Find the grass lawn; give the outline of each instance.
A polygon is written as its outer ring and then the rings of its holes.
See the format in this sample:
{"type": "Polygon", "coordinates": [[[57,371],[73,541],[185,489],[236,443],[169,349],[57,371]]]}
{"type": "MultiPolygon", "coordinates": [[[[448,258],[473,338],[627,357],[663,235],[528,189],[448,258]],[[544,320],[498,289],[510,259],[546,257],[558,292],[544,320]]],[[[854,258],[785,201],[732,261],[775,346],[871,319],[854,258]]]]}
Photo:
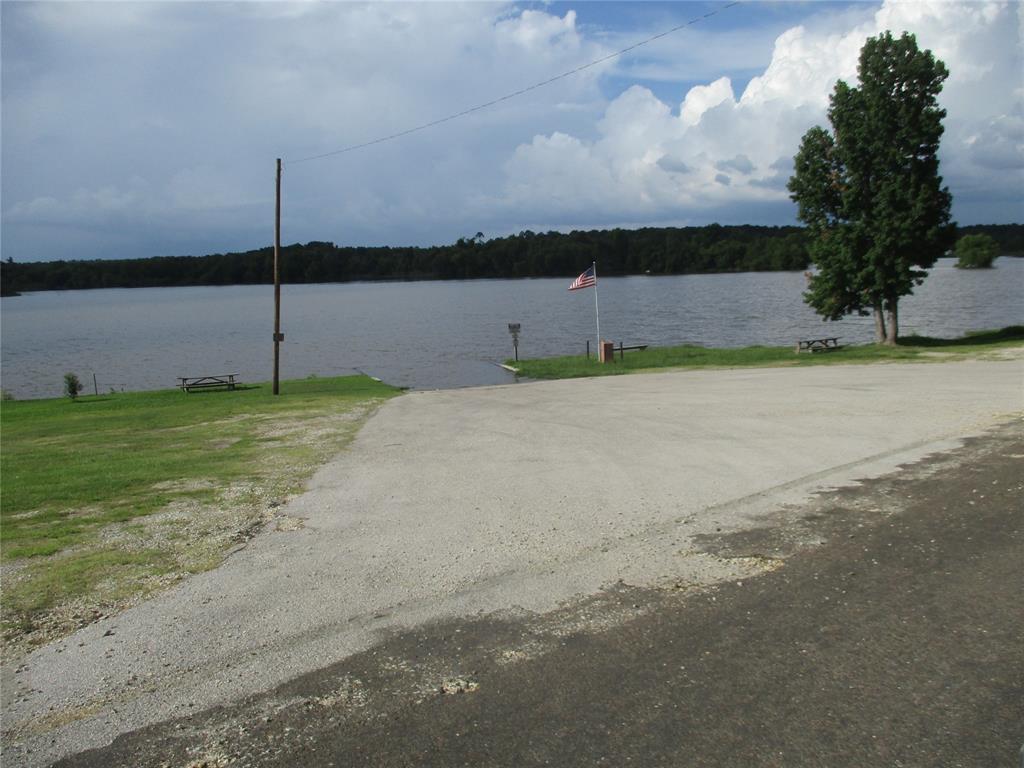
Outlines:
{"type": "Polygon", "coordinates": [[[400,391],[363,376],[281,382],[281,396],[273,397],[269,383],[229,391],[209,390],[185,394],[179,390],[115,394],[64,399],[3,402],[0,410],[0,567],[3,575],[2,620],[6,640],[42,642],[181,577],[217,565],[228,550],[252,534],[288,495],[299,489],[317,467],[351,440],[362,421],[376,406],[400,391]]]}
{"type": "Polygon", "coordinates": [[[983,331],[969,334],[961,339],[938,339],[914,336],[903,337],[895,348],[875,344],[850,346],[830,352],[795,354],[793,346],[773,347],[758,346],[730,349],[714,349],[688,345],[673,347],[652,348],[642,351],[626,351],[622,360],[617,354],[613,363],[602,364],[584,355],[505,362],[516,369],[521,376],[537,379],[551,379],[614,375],[671,368],[798,366],[897,361],[922,361],[974,356],[1024,344],[1024,326],[1011,326],[998,331],[983,331]]]}

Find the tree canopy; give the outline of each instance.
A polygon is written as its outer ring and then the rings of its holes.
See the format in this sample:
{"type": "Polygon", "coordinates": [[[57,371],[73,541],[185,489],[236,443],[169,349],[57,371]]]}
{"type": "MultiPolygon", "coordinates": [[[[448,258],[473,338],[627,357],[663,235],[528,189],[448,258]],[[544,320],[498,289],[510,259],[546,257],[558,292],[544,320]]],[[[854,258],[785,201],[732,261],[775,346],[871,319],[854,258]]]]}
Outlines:
{"type": "MultiPolygon", "coordinates": [[[[601,275],[666,274],[782,270],[803,270],[809,265],[804,233],[799,227],[721,226],[716,224],[702,227],[624,229],[537,233],[529,231],[486,241],[481,232],[450,245],[426,247],[357,247],[317,241],[282,247],[280,263],[284,283],[342,282],[356,280],[516,278],[523,277],[574,276],[596,259],[601,275]]],[[[106,260],[2,263],[0,269],[4,293],[33,290],[202,285],[263,284],[272,282],[272,247],[240,253],[106,260]]]]}
{"type": "Polygon", "coordinates": [[[936,102],[948,69],[928,51],[919,50],[913,35],[905,32],[898,40],[888,32],[867,40],[861,51],[858,69],[859,87],[838,81],[831,96],[828,114],[832,132],[816,125],[802,139],[788,188],[798,207],[798,218],[808,226],[810,257],[817,267],[804,298],[823,318],[833,320],[852,313],[875,312],[878,340],[894,344],[898,335],[898,300],[922,282],[934,261],[951,247],[955,229],[950,223],[951,193],[942,185],[937,155],[945,112],[936,102]]]}
{"type": "MultiPolygon", "coordinates": [[[[504,278],[574,276],[596,259],[601,275],[654,274],[679,274],[723,272],[805,270],[809,263],[807,230],[796,227],[732,226],[711,225],[702,227],[536,233],[528,232],[485,241],[478,235],[447,246],[421,247],[357,247],[317,241],[282,248],[281,272],[286,283],[346,282],[355,280],[504,278]]],[[[251,251],[207,255],[118,259],[21,262],[9,257],[0,263],[0,294],[6,296],[26,291],[78,289],[273,283],[271,247],[251,251]]],[[[997,241],[1001,255],[1024,255],[1024,224],[990,224],[961,227],[961,234],[987,234],[997,241]]]]}
{"type": "Polygon", "coordinates": [[[957,242],[955,250],[957,260],[956,267],[961,268],[991,268],[993,261],[999,254],[999,245],[993,238],[985,234],[977,234],[962,236],[957,242]]]}

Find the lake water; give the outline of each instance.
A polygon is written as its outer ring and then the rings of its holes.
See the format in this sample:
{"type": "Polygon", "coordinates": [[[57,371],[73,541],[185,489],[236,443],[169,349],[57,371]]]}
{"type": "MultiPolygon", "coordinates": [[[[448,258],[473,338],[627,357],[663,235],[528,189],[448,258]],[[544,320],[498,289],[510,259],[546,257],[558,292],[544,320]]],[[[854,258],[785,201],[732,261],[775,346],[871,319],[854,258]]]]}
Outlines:
{"type": "MultiPolygon", "coordinates": [[[[521,322],[520,356],[534,357],[582,353],[587,339],[595,340],[594,290],[567,291],[570,278],[549,279],[283,285],[281,379],[366,372],[393,384],[419,389],[444,388],[511,382],[515,378],[495,364],[513,355],[508,323],[521,322]]],[[[1,300],[0,385],[18,398],[60,396],[65,372],[75,371],[91,394],[95,373],[100,391],[173,388],[178,377],[236,372],[244,382],[268,381],[272,375],[273,286],[236,286],[43,292],[1,300]]],[[[599,278],[601,335],[628,344],[670,345],[690,342],[708,346],[789,345],[799,338],[839,336],[844,344],[872,341],[873,318],[851,318],[825,324],[801,301],[806,279],[798,272],[599,278]]],[[[956,270],[951,259],[941,259],[917,293],[901,301],[901,333],[953,337],[969,331],[1024,323],[1024,259],[1003,257],[992,270],[956,270]]]]}

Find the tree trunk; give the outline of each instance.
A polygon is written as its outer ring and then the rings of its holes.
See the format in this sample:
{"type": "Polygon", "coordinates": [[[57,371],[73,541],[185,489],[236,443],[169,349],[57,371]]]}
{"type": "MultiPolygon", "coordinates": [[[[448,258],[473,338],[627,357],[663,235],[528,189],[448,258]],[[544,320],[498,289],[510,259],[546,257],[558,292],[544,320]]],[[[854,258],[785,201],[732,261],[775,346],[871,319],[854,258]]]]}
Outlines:
{"type": "Polygon", "coordinates": [[[874,305],[874,314],[876,334],[876,343],[887,343],[886,324],[882,306],[880,302],[874,305]]]}
{"type": "Polygon", "coordinates": [[[898,298],[887,302],[887,333],[885,342],[887,345],[894,346],[897,344],[898,334],[898,298]]]}

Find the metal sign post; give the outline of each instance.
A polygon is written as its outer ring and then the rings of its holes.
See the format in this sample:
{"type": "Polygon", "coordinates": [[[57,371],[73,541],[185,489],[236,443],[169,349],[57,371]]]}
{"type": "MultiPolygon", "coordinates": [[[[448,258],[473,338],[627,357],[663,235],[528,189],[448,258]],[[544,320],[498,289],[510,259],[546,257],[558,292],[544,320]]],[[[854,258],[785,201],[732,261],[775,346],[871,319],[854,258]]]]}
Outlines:
{"type": "Polygon", "coordinates": [[[515,361],[518,361],[518,336],[522,325],[518,323],[509,323],[508,328],[513,340],[515,361]]]}

